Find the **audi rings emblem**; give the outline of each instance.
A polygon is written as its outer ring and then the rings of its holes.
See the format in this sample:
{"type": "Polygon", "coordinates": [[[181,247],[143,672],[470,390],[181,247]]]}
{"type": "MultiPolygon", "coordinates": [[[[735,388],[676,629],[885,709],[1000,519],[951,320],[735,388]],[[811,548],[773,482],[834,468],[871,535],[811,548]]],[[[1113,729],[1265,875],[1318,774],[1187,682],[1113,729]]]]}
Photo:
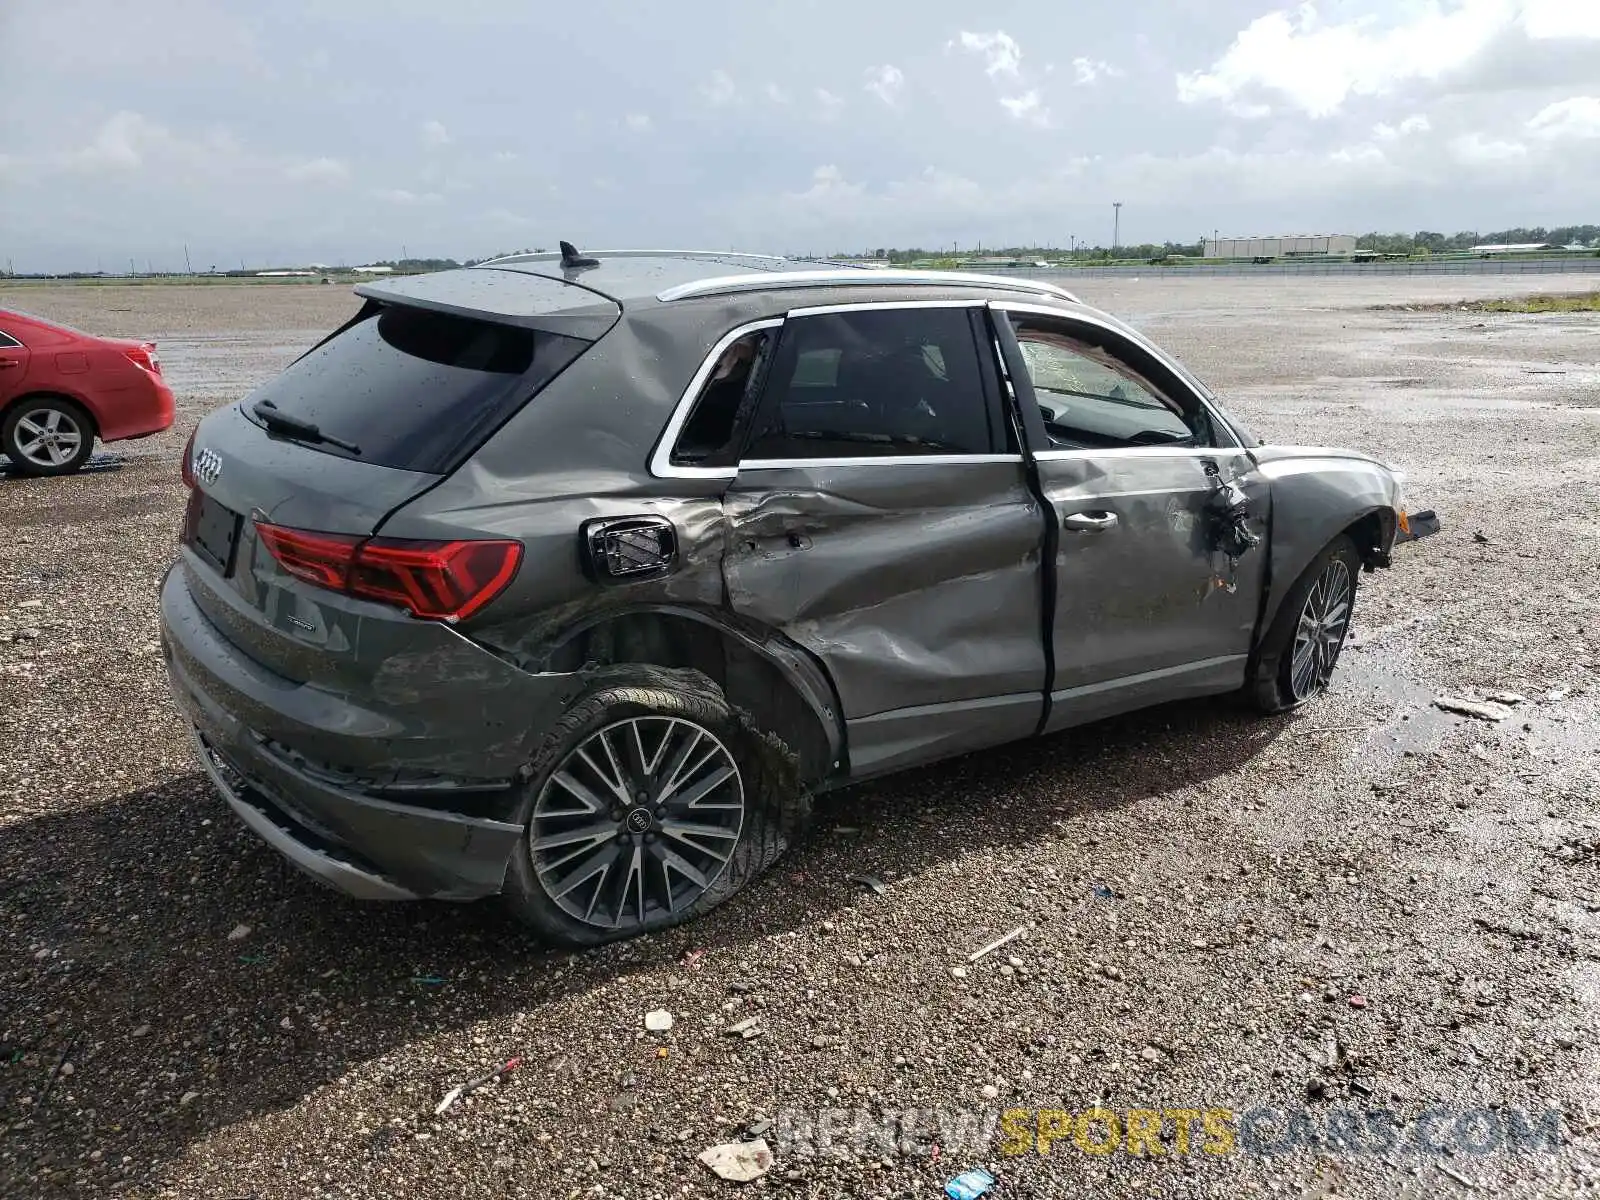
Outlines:
{"type": "Polygon", "coordinates": [[[222,459],[216,451],[208,448],[197,451],[193,460],[193,473],[198,481],[208,486],[214,484],[220,476],[222,469],[222,459]]]}

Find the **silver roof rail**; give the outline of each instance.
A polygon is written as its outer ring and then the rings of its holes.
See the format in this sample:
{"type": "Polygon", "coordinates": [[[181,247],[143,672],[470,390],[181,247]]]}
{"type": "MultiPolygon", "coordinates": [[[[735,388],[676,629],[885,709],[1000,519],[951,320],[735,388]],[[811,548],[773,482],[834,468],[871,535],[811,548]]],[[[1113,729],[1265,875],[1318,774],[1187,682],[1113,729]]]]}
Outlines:
{"type": "MultiPolygon", "coordinates": [[[[638,249],[608,249],[586,250],[582,253],[603,261],[608,258],[663,257],[689,259],[746,259],[764,262],[780,263],[788,260],[780,256],[728,251],[702,250],[698,251],[638,249]]],[[[474,266],[491,266],[511,263],[528,262],[559,261],[563,255],[558,251],[511,254],[477,262],[474,266]]]]}
{"type": "Polygon", "coordinates": [[[710,278],[675,286],[658,293],[656,298],[663,302],[699,297],[745,292],[804,287],[883,286],[906,286],[977,287],[1035,294],[1078,303],[1078,298],[1065,288],[1035,280],[943,271],[853,268],[782,272],[765,272],[710,278]]]}

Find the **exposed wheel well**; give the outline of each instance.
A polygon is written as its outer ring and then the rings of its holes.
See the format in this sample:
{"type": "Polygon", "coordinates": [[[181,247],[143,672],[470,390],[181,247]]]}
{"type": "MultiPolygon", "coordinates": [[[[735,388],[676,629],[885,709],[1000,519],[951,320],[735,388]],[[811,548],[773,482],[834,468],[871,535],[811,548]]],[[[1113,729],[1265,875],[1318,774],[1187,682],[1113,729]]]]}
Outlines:
{"type": "Polygon", "coordinates": [[[576,671],[585,667],[632,663],[699,670],[718,684],[732,706],[747,713],[756,726],[783,739],[799,758],[803,781],[811,785],[831,772],[834,764],[830,735],[810,703],[780,667],[738,637],[707,622],[672,613],[640,612],[619,615],[580,631],[551,650],[545,660],[547,670],[576,671]]]}
{"type": "Polygon", "coordinates": [[[88,422],[90,432],[97,438],[101,435],[98,424],[92,410],[80,400],[66,394],[48,391],[34,391],[17,396],[0,407],[0,421],[2,421],[18,406],[32,400],[47,399],[64,402],[82,414],[88,422]]]}
{"type": "Polygon", "coordinates": [[[1389,554],[1385,548],[1392,545],[1396,518],[1393,510],[1385,508],[1367,514],[1351,524],[1342,532],[1355,543],[1361,557],[1364,570],[1368,571],[1389,565],[1389,554]]]}

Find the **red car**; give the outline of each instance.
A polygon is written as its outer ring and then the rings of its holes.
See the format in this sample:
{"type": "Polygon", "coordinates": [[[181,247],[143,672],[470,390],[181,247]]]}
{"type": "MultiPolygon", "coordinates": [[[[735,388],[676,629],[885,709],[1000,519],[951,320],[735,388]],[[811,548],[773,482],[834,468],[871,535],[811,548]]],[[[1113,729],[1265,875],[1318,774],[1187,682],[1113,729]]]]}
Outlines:
{"type": "Polygon", "coordinates": [[[95,440],[112,441],[148,436],[169,429],[175,417],[174,395],[162,377],[154,342],[98,337],[20,313],[0,309],[0,450],[22,475],[61,475],[77,471],[91,454],[95,440]]]}

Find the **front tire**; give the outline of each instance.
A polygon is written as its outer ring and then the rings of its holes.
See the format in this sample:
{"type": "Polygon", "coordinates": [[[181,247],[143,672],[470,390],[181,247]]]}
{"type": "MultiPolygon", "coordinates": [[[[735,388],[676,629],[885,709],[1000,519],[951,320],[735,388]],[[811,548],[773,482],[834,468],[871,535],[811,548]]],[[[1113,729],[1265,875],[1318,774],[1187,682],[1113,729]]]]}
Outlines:
{"type": "Polygon", "coordinates": [[[9,410],[0,426],[0,447],[20,474],[35,476],[59,476],[79,471],[92,452],[95,438],[93,424],[86,411],[73,401],[51,396],[39,396],[19,402],[9,410]]]}
{"type": "Polygon", "coordinates": [[[720,688],[700,672],[641,666],[609,668],[605,677],[570,706],[534,757],[517,818],[526,827],[507,871],[505,898],[515,914],[549,941],[574,948],[596,945],[681,924],[727,900],[774,862],[793,842],[809,811],[809,800],[799,784],[796,758],[778,738],[755,729],[729,706],[720,688]]]}
{"type": "Polygon", "coordinates": [[[1350,538],[1342,534],[1323,549],[1291,588],[1257,653],[1251,687],[1252,700],[1265,713],[1276,713],[1295,708],[1326,690],[1348,634],[1361,566],[1360,554],[1350,538]]]}

